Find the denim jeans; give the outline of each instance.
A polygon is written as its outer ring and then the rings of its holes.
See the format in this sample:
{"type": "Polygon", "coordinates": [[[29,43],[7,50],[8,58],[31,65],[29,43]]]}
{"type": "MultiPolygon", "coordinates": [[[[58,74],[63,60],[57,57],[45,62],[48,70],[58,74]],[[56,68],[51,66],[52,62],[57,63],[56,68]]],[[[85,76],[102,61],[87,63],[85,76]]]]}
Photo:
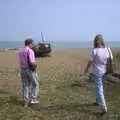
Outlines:
{"type": "Polygon", "coordinates": [[[106,104],[104,96],[104,91],[103,84],[104,78],[104,74],[99,74],[101,75],[93,75],[93,79],[95,80],[96,86],[96,102],[102,107],[106,107],[106,104]]]}

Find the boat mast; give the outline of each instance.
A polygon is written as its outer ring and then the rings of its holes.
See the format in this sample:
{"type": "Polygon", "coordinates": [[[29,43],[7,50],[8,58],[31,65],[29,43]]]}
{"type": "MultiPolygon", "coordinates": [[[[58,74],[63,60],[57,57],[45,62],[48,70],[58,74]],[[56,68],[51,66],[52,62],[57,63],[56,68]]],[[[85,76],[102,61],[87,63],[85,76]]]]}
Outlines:
{"type": "Polygon", "coordinates": [[[42,31],[41,34],[42,41],[44,44],[44,37],[42,31]]]}

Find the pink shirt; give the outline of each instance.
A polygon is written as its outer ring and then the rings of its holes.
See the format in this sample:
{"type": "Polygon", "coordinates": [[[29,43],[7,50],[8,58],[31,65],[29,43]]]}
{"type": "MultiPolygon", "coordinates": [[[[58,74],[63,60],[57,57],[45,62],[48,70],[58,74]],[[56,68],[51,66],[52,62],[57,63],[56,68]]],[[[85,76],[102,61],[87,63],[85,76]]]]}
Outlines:
{"type": "Polygon", "coordinates": [[[20,67],[21,69],[25,69],[28,68],[28,55],[29,57],[29,61],[32,63],[36,62],[35,57],[34,51],[30,48],[28,47],[29,46],[25,47],[19,50],[19,55],[20,67]]]}
{"type": "Polygon", "coordinates": [[[94,48],[91,53],[91,55],[90,59],[92,62],[92,73],[96,75],[103,74],[107,73],[106,72],[106,68],[107,60],[108,57],[111,57],[112,60],[113,58],[112,52],[110,48],[94,48]]]}

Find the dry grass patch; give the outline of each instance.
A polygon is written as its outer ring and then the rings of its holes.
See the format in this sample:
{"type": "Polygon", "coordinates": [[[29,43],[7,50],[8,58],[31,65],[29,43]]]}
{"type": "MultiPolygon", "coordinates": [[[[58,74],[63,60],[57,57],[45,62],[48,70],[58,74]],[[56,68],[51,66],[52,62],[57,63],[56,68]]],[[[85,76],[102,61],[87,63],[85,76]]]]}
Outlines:
{"type": "Polygon", "coordinates": [[[53,51],[51,57],[41,58],[37,59],[38,67],[38,71],[40,79],[40,94],[39,101],[40,99],[40,104],[26,108],[23,108],[21,99],[22,95],[21,90],[21,82],[19,74],[18,75],[19,70],[18,68],[19,66],[16,52],[12,53],[4,53],[0,53],[0,56],[2,56],[2,64],[0,64],[1,68],[0,73],[1,78],[0,79],[0,94],[5,96],[0,96],[0,120],[17,120],[15,119],[22,120],[77,120],[95,120],[99,119],[106,120],[110,119],[111,120],[117,120],[120,116],[120,107],[119,100],[120,102],[119,90],[120,86],[115,84],[106,84],[105,91],[108,107],[108,113],[102,117],[100,114],[100,109],[92,105],[95,100],[95,86],[91,79],[87,77],[82,76],[84,69],[86,63],[88,59],[88,49],[58,49],[53,51]],[[6,63],[9,61],[10,64],[6,63]],[[14,59],[14,64],[12,63],[14,59]]]}

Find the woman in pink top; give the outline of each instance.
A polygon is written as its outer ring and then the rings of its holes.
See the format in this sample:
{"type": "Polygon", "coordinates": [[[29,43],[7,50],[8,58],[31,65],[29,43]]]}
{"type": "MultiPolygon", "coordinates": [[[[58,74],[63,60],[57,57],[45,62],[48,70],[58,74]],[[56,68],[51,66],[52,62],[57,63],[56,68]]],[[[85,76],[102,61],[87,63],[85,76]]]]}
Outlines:
{"type": "Polygon", "coordinates": [[[107,60],[109,57],[113,58],[112,53],[110,49],[111,48],[106,47],[102,36],[103,35],[100,34],[96,35],[96,36],[94,40],[94,47],[91,52],[90,59],[88,62],[87,66],[85,70],[85,74],[87,73],[90,66],[92,66],[92,72],[94,81],[95,79],[96,87],[96,102],[93,104],[98,105],[102,108],[102,113],[106,113],[107,112],[107,108],[104,96],[103,85],[104,75],[105,77],[106,72],[106,68],[107,60]]]}

